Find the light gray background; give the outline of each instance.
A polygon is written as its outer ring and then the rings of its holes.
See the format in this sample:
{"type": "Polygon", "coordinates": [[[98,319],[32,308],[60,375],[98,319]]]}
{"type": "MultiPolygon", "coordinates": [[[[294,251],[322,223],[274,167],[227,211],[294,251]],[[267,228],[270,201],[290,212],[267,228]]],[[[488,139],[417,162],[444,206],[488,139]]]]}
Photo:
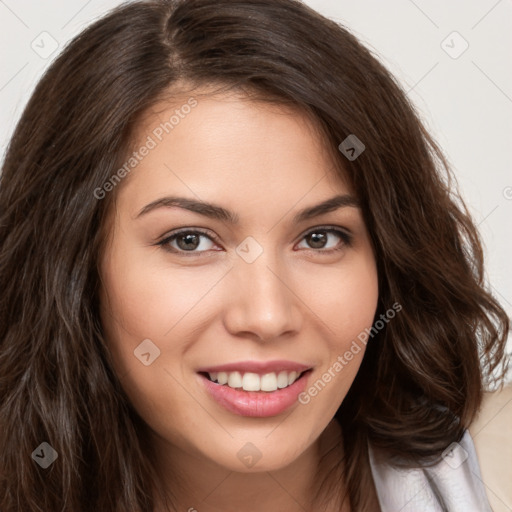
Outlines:
{"type": "MultiPolygon", "coordinates": [[[[372,50],[401,82],[421,114],[426,125],[444,150],[456,174],[461,191],[484,238],[487,261],[487,273],[494,293],[512,316],[512,276],[510,271],[512,259],[512,150],[512,0],[453,0],[449,2],[441,0],[306,0],[310,6],[347,27],[372,50]]],[[[118,0],[56,0],[41,2],[30,0],[0,0],[0,153],[3,157],[8,140],[25,104],[41,74],[70,38],[111,8],[122,3],[118,0]],[[52,50],[52,45],[59,46],[50,56],[43,55],[52,50]]]]}

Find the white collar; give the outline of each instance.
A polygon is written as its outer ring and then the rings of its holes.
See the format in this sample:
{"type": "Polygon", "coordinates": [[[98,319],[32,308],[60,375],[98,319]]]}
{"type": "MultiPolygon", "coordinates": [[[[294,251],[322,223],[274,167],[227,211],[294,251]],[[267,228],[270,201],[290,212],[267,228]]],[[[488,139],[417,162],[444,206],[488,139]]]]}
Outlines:
{"type": "Polygon", "coordinates": [[[460,443],[452,443],[444,453],[443,459],[434,466],[409,469],[395,468],[385,461],[378,457],[377,452],[368,444],[371,469],[380,505],[382,512],[492,512],[481,476],[480,469],[472,438],[466,429],[460,443]]]}

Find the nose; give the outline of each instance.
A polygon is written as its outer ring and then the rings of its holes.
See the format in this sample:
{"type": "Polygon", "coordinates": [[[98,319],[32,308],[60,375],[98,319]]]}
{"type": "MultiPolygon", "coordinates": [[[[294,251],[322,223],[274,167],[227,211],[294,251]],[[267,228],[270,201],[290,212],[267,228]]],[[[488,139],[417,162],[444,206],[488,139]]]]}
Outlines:
{"type": "Polygon", "coordinates": [[[279,265],[275,258],[267,257],[265,251],[256,261],[249,263],[242,260],[236,262],[235,267],[230,273],[228,308],[225,310],[224,321],[226,329],[234,336],[252,337],[262,341],[272,341],[284,336],[292,336],[300,331],[303,319],[301,306],[302,302],[297,290],[295,290],[291,274],[283,265],[279,265]]]}

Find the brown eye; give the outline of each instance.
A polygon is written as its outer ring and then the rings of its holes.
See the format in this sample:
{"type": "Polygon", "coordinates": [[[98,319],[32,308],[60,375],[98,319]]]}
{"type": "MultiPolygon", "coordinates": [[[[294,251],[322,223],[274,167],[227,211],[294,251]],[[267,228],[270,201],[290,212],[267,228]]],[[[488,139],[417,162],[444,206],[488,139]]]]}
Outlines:
{"type": "Polygon", "coordinates": [[[309,234],[305,237],[308,241],[308,244],[313,248],[324,248],[328,240],[328,236],[327,236],[326,232],[317,231],[309,234]]]}
{"type": "Polygon", "coordinates": [[[206,252],[211,249],[214,244],[211,236],[201,231],[191,230],[175,233],[167,237],[157,244],[169,251],[174,252],[193,253],[193,254],[206,252]]]}
{"type": "Polygon", "coordinates": [[[200,243],[200,239],[201,235],[196,234],[192,233],[187,233],[189,234],[184,234],[176,236],[175,241],[176,239],[177,244],[180,249],[188,251],[189,250],[194,250],[198,247],[200,243]]]}
{"type": "Polygon", "coordinates": [[[352,239],[351,235],[339,229],[331,228],[316,228],[304,235],[303,238],[309,246],[305,249],[318,249],[318,252],[328,252],[338,250],[346,246],[350,246],[352,239]]]}

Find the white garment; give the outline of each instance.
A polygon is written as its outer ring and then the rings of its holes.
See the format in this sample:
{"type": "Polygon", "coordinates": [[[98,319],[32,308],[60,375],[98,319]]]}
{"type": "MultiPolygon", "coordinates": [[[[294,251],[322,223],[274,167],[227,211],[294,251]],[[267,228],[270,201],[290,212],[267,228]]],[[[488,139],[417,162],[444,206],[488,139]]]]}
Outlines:
{"type": "Polygon", "coordinates": [[[379,502],[382,512],[493,512],[487,498],[473,441],[467,429],[459,443],[454,443],[444,452],[442,460],[434,466],[410,469],[396,468],[378,459],[375,452],[369,444],[370,464],[379,502]]]}

